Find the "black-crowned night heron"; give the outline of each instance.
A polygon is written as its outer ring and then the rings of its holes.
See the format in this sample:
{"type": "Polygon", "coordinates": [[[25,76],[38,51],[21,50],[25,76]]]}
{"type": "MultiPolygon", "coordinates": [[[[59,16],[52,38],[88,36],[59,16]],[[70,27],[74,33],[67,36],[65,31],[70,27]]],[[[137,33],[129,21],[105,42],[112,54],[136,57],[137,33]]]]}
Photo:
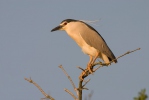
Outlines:
{"type": "Polygon", "coordinates": [[[102,37],[94,28],[82,21],[78,20],[70,19],[65,19],[67,20],[63,20],[60,24],[60,25],[51,30],[52,33],[52,31],[61,30],[65,30],[70,37],[81,47],[83,52],[88,55],[89,55],[90,59],[88,63],[87,67],[90,72],[92,72],[92,68],[91,68],[97,58],[101,58],[104,62],[105,64],[109,65],[111,61],[115,62],[116,63],[117,61],[114,55],[103,38],[102,37]]]}

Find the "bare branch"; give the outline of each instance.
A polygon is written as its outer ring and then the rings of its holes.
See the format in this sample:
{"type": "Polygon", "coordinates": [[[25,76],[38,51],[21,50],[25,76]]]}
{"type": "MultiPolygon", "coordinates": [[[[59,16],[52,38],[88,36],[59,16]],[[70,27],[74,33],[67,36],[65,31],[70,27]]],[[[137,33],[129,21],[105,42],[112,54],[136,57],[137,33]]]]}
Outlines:
{"type": "MultiPolygon", "coordinates": [[[[79,85],[77,89],[76,87],[70,76],[69,76],[65,70],[62,66],[61,64],[59,67],[59,69],[60,67],[69,80],[73,87],[75,92],[77,93],[78,98],[71,92],[67,89],[63,89],[68,93],[76,100],[82,100],[82,90],[84,89],[88,90],[88,88],[85,88],[86,84],[90,81],[90,79],[85,82],[84,85],[82,85],[84,81],[84,77],[85,78],[89,75],[91,74],[89,70],[87,69],[88,68],[84,69],[80,67],[77,67],[82,70],[81,75],[79,77],[79,85]]],[[[25,78],[25,80],[35,85],[47,99],[55,100],[54,99],[54,98],[44,92],[42,88],[30,78],[31,79],[25,78]]],[[[100,67],[107,66],[107,65],[106,63],[98,62],[99,63],[95,63],[92,65],[93,71],[93,72],[97,71],[100,67]],[[96,68],[93,67],[95,66],[97,66],[95,65],[100,65],[96,68]]],[[[139,48],[136,49],[131,51],[129,51],[120,56],[115,59],[112,60],[109,64],[113,63],[114,60],[117,60],[122,57],[126,55],[136,51],[141,49],[139,48]]],[[[92,92],[90,96],[89,94],[89,99],[91,98],[92,94],[92,92]]]]}
{"type": "Polygon", "coordinates": [[[142,48],[137,48],[137,49],[130,51],[128,51],[124,54],[116,58],[116,60],[126,55],[136,51],[141,49],[142,48]]]}
{"type": "Polygon", "coordinates": [[[83,80],[80,79],[79,81],[79,85],[78,92],[79,92],[78,95],[78,99],[81,100],[82,100],[82,89],[83,87],[82,86],[83,80]]]}
{"type": "MultiPolygon", "coordinates": [[[[82,85],[84,78],[88,77],[87,76],[91,74],[87,68],[85,69],[81,68],[80,66],[79,69],[83,70],[80,75],[79,78],[80,79],[79,82],[79,89],[78,87],[79,95],[79,100],[82,100],[82,90],[85,89],[87,89],[83,87],[89,82],[89,80],[83,85],[82,85]]],[[[100,67],[107,66],[107,64],[106,63],[98,62],[99,63],[94,63],[94,65],[92,65],[92,68],[94,68],[94,66],[99,65],[97,68],[93,69],[93,73],[94,72],[100,68],[100,67]]],[[[110,64],[115,60],[116,60],[130,53],[134,52],[138,50],[140,50],[140,48],[137,48],[137,49],[130,51],[129,51],[118,57],[110,62],[110,64]]]]}
{"type": "Polygon", "coordinates": [[[82,87],[84,88],[86,84],[91,80],[89,78],[84,84],[82,87]]]}
{"type": "Polygon", "coordinates": [[[78,100],[76,96],[71,92],[67,89],[65,88],[64,90],[74,98],[74,100],[78,100]]]}
{"type": "Polygon", "coordinates": [[[41,92],[46,98],[53,100],[56,100],[54,98],[44,92],[42,88],[35,82],[30,78],[31,79],[25,78],[24,77],[25,80],[35,85],[41,92]]]}
{"type": "MultiPolygon", "coordinates": [[[[110,64],[115,60],[117,60],[122,57],[126,55],[134,52],[141,49],[142,48],[137,48],[137,49],[130,51],[128,51],[122,55],[111,61],[110,64]]],[[[99,66],[95,69],[94,70],[94,71],[98,70],[101,66],[102,68],[104,64],[99,66]]],[[[92,66],[99,65],[99,63],[98,63],[96,63],[92,66]]]]}
{"type": "Polygon", "coordinates": [[[73,87],[75,92],[76,92],[77,95],[78,93],[78,91],[74,83],[71,78],[62,66],[61,64],[59,67],[59,69],[60,67],[69,80],[73,87]]]}
{"type": "Polygon", "coordinates": [[[63,67],[61,66],[63,65],[58,66],[60,67],[66,76],[67,76],[71,83],[74,89],[76,88],[74,83],[71,78],[67,73],[63,67]]]}
{"type": "Polygon", "coordinates": [[[84,69],[78,66],[77,68],[82,69],[80,70],[84,71],[84,69]]]}

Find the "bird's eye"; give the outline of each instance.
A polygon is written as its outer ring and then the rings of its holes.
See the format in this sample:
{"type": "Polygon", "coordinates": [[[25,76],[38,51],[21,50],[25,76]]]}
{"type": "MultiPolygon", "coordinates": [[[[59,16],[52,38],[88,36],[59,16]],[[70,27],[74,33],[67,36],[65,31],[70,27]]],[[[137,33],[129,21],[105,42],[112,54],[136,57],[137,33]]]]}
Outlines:
{"type": "Polygon", "coordinates": [[[67,25],[66,21],[63,25],[67,25]]]}

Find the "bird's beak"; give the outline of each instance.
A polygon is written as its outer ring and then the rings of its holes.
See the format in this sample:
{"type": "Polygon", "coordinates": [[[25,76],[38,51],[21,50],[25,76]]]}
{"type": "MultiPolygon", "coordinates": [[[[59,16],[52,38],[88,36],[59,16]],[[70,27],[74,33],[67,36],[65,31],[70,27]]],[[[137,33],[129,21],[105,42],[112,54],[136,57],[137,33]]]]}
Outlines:
{"type": "Polygon", "coordinates": [[[63,27],[59,25],[59,26],[56,27],[51,30],[51,32],[59,30],[63,27]]]}

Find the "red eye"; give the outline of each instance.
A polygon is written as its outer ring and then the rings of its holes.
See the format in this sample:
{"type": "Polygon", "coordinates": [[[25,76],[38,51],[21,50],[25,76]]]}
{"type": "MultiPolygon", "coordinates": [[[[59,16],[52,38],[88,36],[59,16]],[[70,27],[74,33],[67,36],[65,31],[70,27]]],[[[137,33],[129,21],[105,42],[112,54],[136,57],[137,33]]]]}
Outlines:
{"type": "Polygon", "coordinates": [[[64,24],[65,25],[67,25],[66,21],[64,24]]]}

